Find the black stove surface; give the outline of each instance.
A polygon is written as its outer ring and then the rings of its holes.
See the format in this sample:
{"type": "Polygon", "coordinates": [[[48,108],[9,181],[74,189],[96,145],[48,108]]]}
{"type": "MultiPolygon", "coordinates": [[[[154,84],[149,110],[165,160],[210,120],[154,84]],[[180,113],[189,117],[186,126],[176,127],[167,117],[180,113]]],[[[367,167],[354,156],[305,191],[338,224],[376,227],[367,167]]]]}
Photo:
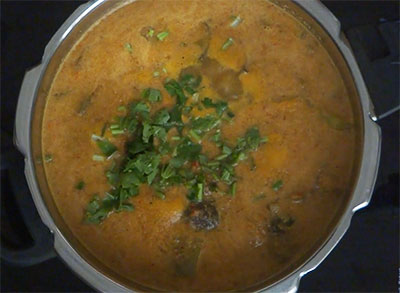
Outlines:
{"type": "MultiPolygon", "coordinates": [[[[399,1],[322,1],[341,21],[343,30],[351,43],[374,104],[382,131],[382,156],[376,185],[370,206],[356,213],[353,219],[350,228],[338,245],[320,266],[301,280],[299,291],[336,291],[392,292],[398,290],[399,282],[399,99],[399,1]]],[[[1,8],[1,166],[1,234],[2,252],[29,248],[42,257],[38,259],[23,257],[17,260],[21,266],[14,266],[2,259],[1,266],[1,292],[20,291],[36,292],[43,291],[88,292],[93,290],[81,280],[49,249],[52,245],[51,236],[38,217],[25,182],[23,170],[23,158],[13,146],[12,138],[16,106],[19,90],[25,71],[39,63],[45,46],[52,36],[68,16],[83,2],[79,1],[1,1],[1,8]],[[23,221],[33,223],[27,229],[23,221]],[[44,261],[35,265],[31,265],[39,261],[44,261]]]]}

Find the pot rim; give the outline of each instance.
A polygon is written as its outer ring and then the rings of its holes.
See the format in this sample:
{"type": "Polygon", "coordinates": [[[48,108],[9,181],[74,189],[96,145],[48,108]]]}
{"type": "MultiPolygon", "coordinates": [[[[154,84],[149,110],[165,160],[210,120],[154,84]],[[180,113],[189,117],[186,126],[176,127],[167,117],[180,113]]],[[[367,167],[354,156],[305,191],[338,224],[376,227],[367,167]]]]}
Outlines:
{"type": "MultiPolygon", "coordinates": [[[[348,229],[354,212],[368,205],[371,197],[375,182],[379,163],[381,140],[381,134],[379,126],[375,123],[377,119],[365,84],[349,44],[340,30],[340,23],[332,13],[318,0],[291,0],[313,17],[326,31],[340,51],[350,70],[359,96],[364,130],[362,149],[361,163],[353,194],[342,216],[326,242],[302,265],[290,274],[265,288],[258,291],[260,292],[265,290],[277,292],[297,292],[300,280],[303,276],[317,267],[327,256],[340,240],[348,229]]],[[[34,160],[31,147],[31,123],[35,100],[42,77],[52,57],[59,46],[80,21],[108,0],[93,0],[78,7],[56,32],[45,49],[41,64],[26,73],[21,88],[18,101],[14,134],[15,144],[25,156],[25,175],[36,207],[43,222],[54,235],[54,248],[64,261],[80,276],[93,287],[100,291],[131,291],[126,287],[120,284],[98,271],[83,258],[69,243],[56,225],[41,195],[38,183],[35,176],[34,160]]]]}

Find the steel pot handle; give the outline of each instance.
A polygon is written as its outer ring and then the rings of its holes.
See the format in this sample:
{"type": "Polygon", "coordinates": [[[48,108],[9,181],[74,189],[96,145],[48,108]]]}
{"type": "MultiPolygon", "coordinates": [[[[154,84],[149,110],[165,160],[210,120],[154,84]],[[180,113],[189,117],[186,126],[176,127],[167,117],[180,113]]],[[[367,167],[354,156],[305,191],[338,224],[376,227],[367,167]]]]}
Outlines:
{"type": "MultiPolygon", "coordinates": [[[[13,189],[15,192],[14,196],[18,210],[20,211],[24,223],[28,230],[33,242],[32,246],[24,249],[18,249],[9,245],[2,241],[1,257],[7,264],[18,266],[30,266],[40,263],[56,256],[53,246],[53,237],[50,231],[43,223],[37,211],[26,184],[21,184],[12,181],[13,189]]],[[[40,77],[41,65],[40,65],[26,72],[21,88],[17,108],[14,132],[14,143],[25,158],[25,163],[27,163],[29,151],[29,130],[34,97],[36,93],[36,87],[40,77]]],[[[11,173],[18,169],[10,166],[20,165],[22,170],[24,161],[14,152],[11,151],[3,156],[4,164],[11,173]]]]}
{"type": "Polygon", "coordinates": [[[42,68],[42,65],[39,65],[26,72],[22,83],[21,88],[19,95],[17,107],[15,120],[14,137],[14,143],[21,153],[25,156],[26,160],[28,155],[29,149],[30,139],[29,135],[30,129],[31,116],[33,105],[34,98],[36,94],[36,88],[39,81],[42,68]]]}
{"type": "MultiPolygon", "coordinates": [[[[12,189],[15,194],[7,194],[7,196],[13,196],[15,200],[15,204],[30,235],[33,241],[32,245],[29,247],[21,249],[16,248],[2,240],[1,243],[1,259],[6,263],[15,266],[25,267],[37,264],[43,262],[56,256],[53,246],[54,246],[53,236],[47,227],[43,223],[37,211],[26,184],[21,184],[21,181],[15,180],[11,180],[12,189]]],[[[15,151],[11,151],[4,154],[2,165],[4,165],[8,172],[14,173],[10,178],[23,177],[23,174],[14,174],[23,168],[23,161],[20,155],[15,151]]]]}

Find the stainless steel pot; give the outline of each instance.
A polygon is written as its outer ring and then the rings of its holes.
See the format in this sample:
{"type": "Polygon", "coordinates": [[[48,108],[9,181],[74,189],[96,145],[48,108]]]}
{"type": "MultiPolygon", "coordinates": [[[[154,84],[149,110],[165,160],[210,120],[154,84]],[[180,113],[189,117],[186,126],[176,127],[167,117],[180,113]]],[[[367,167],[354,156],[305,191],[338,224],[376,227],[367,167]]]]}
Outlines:
{"type": "MultiPolygon", "coordinates": [[[[99,19],[127,2],[100,0],[94,0],[80,6],[64,23],[46,46],[41,64],[26,73],[21,89],[17,108],[15,130],[15,143],[25,157],[25,175],[37,209],[43,222],[54,235],[54,248],[61,258],[81,277],[99,291],[123,291],[147,289],[114,273],[91,255],[74,237],[57,211],[48,188],[43,167],[37,158],[41,158],[41,128],[44,108],[49,88],[59,65],[66,54],[89,27],[99,19]]],[[[374,123],[376,119],[368,93],[351,49],[340,30],[340,23],[329,10],[317,0],[296,0],[290,1],[270,0],[275,4],[281,7],[298,19],[311,32],[316,36],[329,52],[342,75],[350,95],[357,126],[362,130],[359,139],[358,162],[353,171],[353,190],[342,206],[326,235],[321,235],[321,242],[308,253],[303,260],[278,277],[274,283],[258,285],[248,290],[259,291],[293,292],[297,290],[301,277],[316,268],[337,244],[348,228],[354,212],[368,205],[373,189],[378,168],[381,140],[380,128],[374,123]]]]}

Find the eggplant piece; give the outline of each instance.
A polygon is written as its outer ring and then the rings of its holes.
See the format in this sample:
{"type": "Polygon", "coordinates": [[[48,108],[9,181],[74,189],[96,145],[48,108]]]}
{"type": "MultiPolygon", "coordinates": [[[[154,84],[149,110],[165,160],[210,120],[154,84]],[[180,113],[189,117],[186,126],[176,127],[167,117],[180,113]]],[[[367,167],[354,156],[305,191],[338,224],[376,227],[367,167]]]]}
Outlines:
{"type": "Polygon", "coordinates": [[[239,77],[242,71],[238,72],[226,67],[222,66],[217,60],[206,57],[202,62],[201,71],[211,80],[212,86],[221,97],[225,99],[237,99],[243,92],[242,84],[239,77]]]}
{"type": "Polygon", "coordinates": [[[280,234],[286,232],[286,230],[294,224],[294,219],[291,217],[290,216],[284,217],[276,215],[273,215],[271,219],[268,226],[270,232],[274,233],[275,234],[280,234]]]}
{"type": "Polygon", "coordinates": [[[295,222],[294,218],[287,214],[281,211],[280,207],[276,204],[274,203],[268,205],[268,210],[270,211],[271,215],[268,225],[268,231],[272,233],[277,235],[285,233],[294,223],[295,222]]]}
{"type": "Polygon", "coordinates": [[[219,222],[219,214],[214,204],[209,201],[204,201],[197,203],[190,203],[186,209],[184,215],[186,219],[192,228],[198,231],[206,230],[206,231],[214,229],[218,226],[219,222]]]}

